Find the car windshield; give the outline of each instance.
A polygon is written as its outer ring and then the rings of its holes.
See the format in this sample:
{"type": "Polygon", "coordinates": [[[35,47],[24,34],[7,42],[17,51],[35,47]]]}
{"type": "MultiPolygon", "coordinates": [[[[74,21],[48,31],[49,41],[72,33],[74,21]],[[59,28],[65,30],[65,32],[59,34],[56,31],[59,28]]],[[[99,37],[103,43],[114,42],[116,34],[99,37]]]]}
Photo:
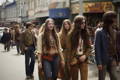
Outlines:
{"type": "Polygon", "coordinates": [[[0,35],[2,35],[4,31],[5,27],[0,27],[0,35]]]}

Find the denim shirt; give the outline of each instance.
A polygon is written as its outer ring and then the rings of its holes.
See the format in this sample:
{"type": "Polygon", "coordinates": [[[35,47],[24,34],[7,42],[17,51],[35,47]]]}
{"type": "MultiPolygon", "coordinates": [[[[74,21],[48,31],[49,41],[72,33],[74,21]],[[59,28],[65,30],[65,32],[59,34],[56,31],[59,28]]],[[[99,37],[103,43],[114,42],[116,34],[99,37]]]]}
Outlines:
{"type": "Polygon", "coordinates": [[[109,44],[108,46],[108,41],[107,32],[103,29],[99,29],[101,30],[96,31],[95,38],[95,57],[97,65],[104,65],[108,63],[110,58],[108,55],[108,48],[109,44]]]}

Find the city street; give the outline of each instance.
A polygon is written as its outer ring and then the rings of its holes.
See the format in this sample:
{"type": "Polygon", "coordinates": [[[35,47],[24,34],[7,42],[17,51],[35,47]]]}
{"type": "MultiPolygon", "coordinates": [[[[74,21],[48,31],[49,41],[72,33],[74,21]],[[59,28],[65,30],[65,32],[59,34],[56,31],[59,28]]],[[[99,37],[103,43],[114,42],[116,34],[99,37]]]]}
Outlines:
{"type": "MultiPolygon", "coordinates": [[[[88,80],[98,80],[98,69],[100,69],[100,78],[106,76],[105,80],[110,80],[107,71],[109,71],[111,80],[120,80],[120,67],[119,63],[120,53],[120,26],[120,0],[0,0],[0,76],[0,80],[25,80],[29,79],[30,78],[34,78],[34,80],[39,80],[39,75],[42,75],[42,73],[38,75],[41,69],[45,70],[49,80],[50,75],[54,79],[55,75],[51,75],[53,73],[58,76],[63,77],[56,73],[57,65],[57,61],[59,60],[58,55],[62,58],[60,58],[63,64],[64,59],[61,57],[65,56],[69,63],[71,63],[69,68],[73,69],[74,71],[66,69],[61,70],[66,72],[73,73],[69,76],[76,74],[76,69],[70,67],[75,66],[80,64],[85,62],[84,61],[88,60],[88,80]],[[38,63],[37,58],[35,62],[34,75],[32,63],[29,68],[29,64],[28,60],[29,59],[31,63],[35,61],[27,58],[35,55],[29,53],[34,51],[35,45],[38,50],[34,52],[41,53],[46,53],[41,55],[42,59],[42,62],[44,62],[44,68],[38,69],[38,63]],[[23,51],[25,49],[27,54],[17,54],[17,50],[20,53],[19,48],[23,51]],[[26,67],[32,70],[26,69],[27,70],[25,73],[25,58],[26,60],[26,67]],[[93,56],[88,57],[88,52],[93,53],[93,56]],[[62,51],[69,56],[59,54],[62,51]],[[12,45],[9,52],[8,47],[11,43],[12,45]],[[4,50],[4,47],[2,43],[4,43],[7,51],[4,50]],[[26,72],[28,76],[26,79],[26,72]],[[95,45],[92,48],[91,45],[95,45]],[[96,57],[96,61],[94,57],[96,57]],[[95,62],[98,64],[97,66],[95,62]],[[106,74],[103,73],[106,72],[106,74]],[[17,45],[17,49],[16,48],[17,45]]],[[[80,70],[78,75],[79,76],[78,80],[81,80],[80,72],[80,70]]],[[[86,74],[83,68],[83,73],[82,77],[86,74]]],[[[64,76],[66,80],[68,76],[64,76]]],[[[61,80],[60,78],[56,80],[61,80]]],[[[84,64],[82,65],[87,67],[84,64]]]]}
{"type": "MultiPolygon", "coordinates": [[[[25,73],[25,59],[24,55],[17,55],[16,49],[15,48],[17,47],[14,47],[14,48],[9,51],[11,52],[4,52],[3,45],[0,44],[0,80],[25,80],[25,76],[26,78],[25,73]]],[[[34,80],[38,80],[37,67],[35,64],[35,70],[34,74],[35,78],[34,80]]]]}
{"type": "MultiPolygon", "coordinates": [[[[3,48],[3,46],[4,45],[0,44],[0,80],[25,80],[25,62],[24,64],[25,60],[24,62],[25,58],[24,60],[24,55],[17,55],[15,47],[14,48],[9,51],[11,52],[5,52],[3,48]]],[[[89,79],[87,80],[97,80],[97,73],[96,66],[91,64],[90,66],[89,64],[89,79]]],[[[37,62],[36,62],[34,75],[34,77],[35,75],[34,80],[38,80],[37,62]]],[[[108,80],[110,79],[105,79],[108,80]]]]}

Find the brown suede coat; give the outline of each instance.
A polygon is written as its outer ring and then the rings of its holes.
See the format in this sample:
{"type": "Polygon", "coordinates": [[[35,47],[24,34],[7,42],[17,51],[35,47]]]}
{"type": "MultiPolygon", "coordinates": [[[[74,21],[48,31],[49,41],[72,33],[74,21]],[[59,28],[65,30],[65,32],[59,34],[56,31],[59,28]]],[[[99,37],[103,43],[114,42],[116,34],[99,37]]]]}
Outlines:
{"type": "Polygon", "coordinates": [[[59,35],[58,33],[59,37],[62,49],[63,49],[63,53],[65,61],[69,59],[69,54],[67,46],[67,41],[68,35],[67,34],[65,35],[66,34],[62,35],[60,32],[59,35]]]}
{"type": "MultiPolygon", "coordinates": [[[[77,53],[77,48],[76,50],[72,50],[71,45],[72,47],[71,42],[71,34],[68,34],[67,41],[66,40],[67,44],[66,42],[67,46],[67,52],[69,53],[69,57],[70,63],[77,54],[76,51],[77,53]]],[[[89,36],[86,40],[83,40],[83,55],[86,55],[88,57],[90,54],[91,56],[91,41],[89,40],[89,36]]]]}

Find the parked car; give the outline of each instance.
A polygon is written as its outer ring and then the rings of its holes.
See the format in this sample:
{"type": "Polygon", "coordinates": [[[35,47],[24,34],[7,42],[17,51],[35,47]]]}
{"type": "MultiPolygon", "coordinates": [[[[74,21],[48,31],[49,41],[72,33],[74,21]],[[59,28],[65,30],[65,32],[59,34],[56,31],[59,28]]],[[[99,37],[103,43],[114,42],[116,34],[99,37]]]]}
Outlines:
{"type": "Polygon", "coordinates": [[[1,38],[3,35],[4,29],[7,27],[0,27],[0,41],[1,43],[1,38]]]}

